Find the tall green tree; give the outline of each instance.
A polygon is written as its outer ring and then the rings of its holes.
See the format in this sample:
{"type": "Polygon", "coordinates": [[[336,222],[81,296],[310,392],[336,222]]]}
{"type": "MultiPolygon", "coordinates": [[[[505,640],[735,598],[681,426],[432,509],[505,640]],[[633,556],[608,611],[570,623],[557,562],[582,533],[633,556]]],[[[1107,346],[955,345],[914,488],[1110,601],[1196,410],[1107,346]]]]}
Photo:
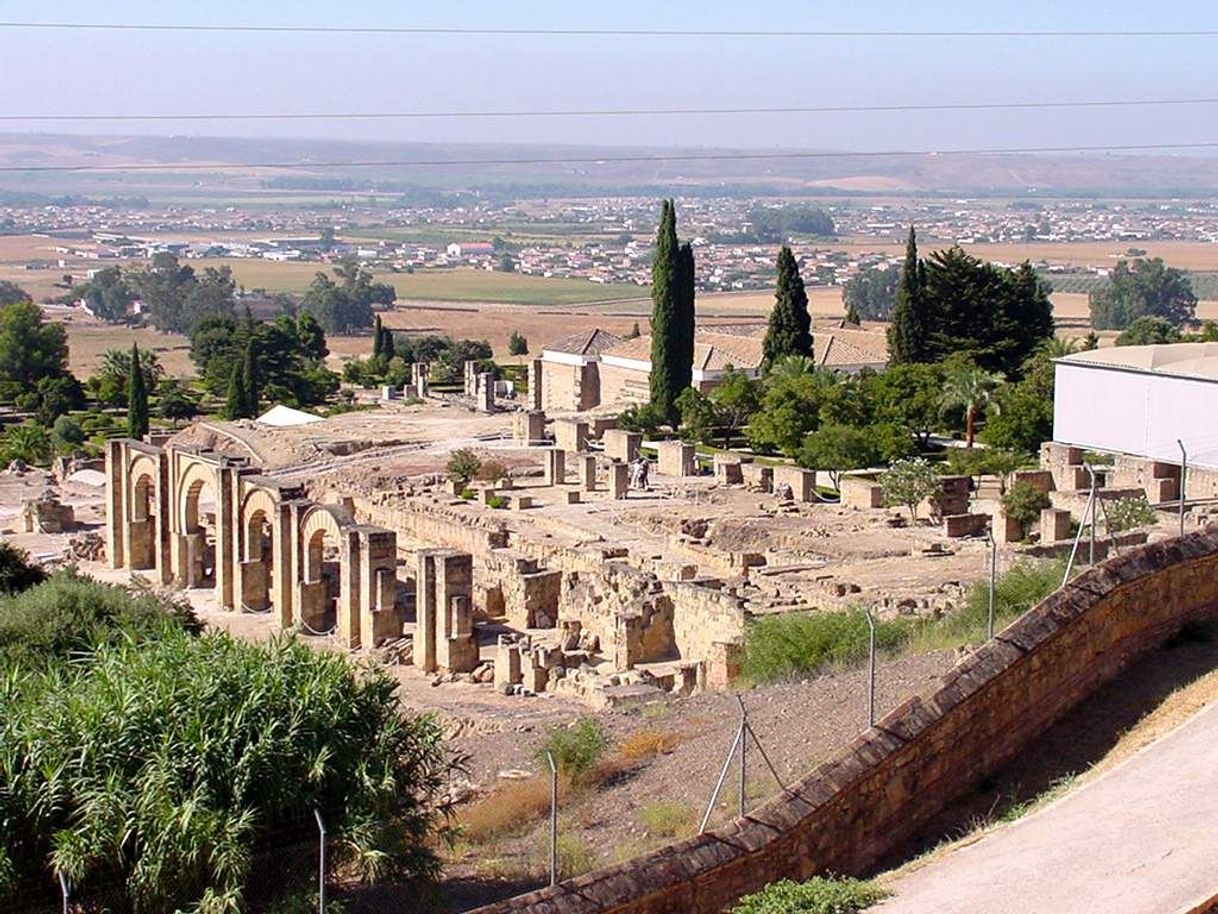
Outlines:
{"type": "Polygon", "coordinates": [[[61,323],[45,321],[41,309],[28,300],[0,306],[0,381],[6,396],[33,390],[43,378],[67,375],[68,346],[65,326],[61,323]]]}
{"type": "Polygon", "coordinates": [[[257,414],[261,397],[259,379],[255,363],[255,350],[253,340],[247,343],[243,357],[242,372],[242,378],[245,397],[245,416],[252,418],[257,414]]]}
{"type": "Polygon", "coordinates": [[[376,359],[381,357],[383,353],[383,330],[381,317],[379,315],[375,317],[373,329],[373,341],[372,358],[376,359]]]}
{"type": "Polygon", "coordinates": [[[771,366],[778,360],[788,356],[800,356],[811,357],[813,353],[813,342],[807,294],[796,260],[789,246],[783,244],[777,258],[777,277],[775,302],[769,317],[767,332],[763,341],[763,370],[768,372],[771,366]]]}
{"type": "Polygon", "coordinates": [[[233,420],[250,417],[248,410],[248,399],[245,391],[243,366],[236,362],[232,367],[227,391],[224,412],[224,417],[229,420],[233,420]]]}
{"type": "Polygon", "coordinates": [[[927,355],[930,328],[926,312],[926,302],[922,293],[923,269],[918,256],[916,232],[911,224],[908,235],[905,256],[895,294],[895,301],[891,315],[892,322],[888,332],[890,359],[891,364],[908,364],[930,361],[927,355]]]}
{"type": "Polygon", "coordinates": [[[1118,261],[1106,286],[1090,294],[1090,307],[1093,327],[1100,330],[1107,329],[1123,330],[1138,318],[1145,316],[1159,317],[1178,327],[1194,318],[1197,299],[1188,276],[1179,269],[1167,267],[1160,258],[1118,261]]]}
{"type": "Polygon", "coordinates": [[[678,414],[676,400],[682,389],[678,382],[684,375],[680,366],[682,349],[678,338],[681,326],[680,308],[680,268],[674,204],[671,199],[663,201],[652,266],[652,291],[650,400],[665,416],[671,424],[676,424],[678,414]]]}
{"type": "Polygon", "coordinates": [[[692,369],[694,354],[696,278],[695,261],[692,245],[686,241],[678,249],[677,262],[678,274],[677,327],[674,335],[679,355],[675,368],[674,384],[678,393],[692,384],[692,369]]]}
{"type": "Polygon", "coordinates": [[[148,391],[137,345],[133,343],[128,378],[127,410],[128,438],[143,439],[149,432],[149,414],[148,391]]]}

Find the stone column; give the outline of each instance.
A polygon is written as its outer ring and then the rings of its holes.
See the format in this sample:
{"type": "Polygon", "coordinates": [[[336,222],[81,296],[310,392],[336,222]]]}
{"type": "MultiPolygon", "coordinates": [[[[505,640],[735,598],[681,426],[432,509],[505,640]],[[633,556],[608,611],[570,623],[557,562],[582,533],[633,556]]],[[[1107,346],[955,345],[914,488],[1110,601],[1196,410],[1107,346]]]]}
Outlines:
{"type": "Polygon", "coordinates": [[[543,362],[539,357],[530,361],[528,368],[528,403],[530,408],[534,410],[544,410],[543,395],[543,362]]]}
{"type": "Polygon", "coordinates": [[[579,470],[579,480],[583,491],[588,492],[596,491],[597,485],[597,465],[596,456],[589,454],[578,454],[577,458],[579,470]]]}
{"type": "Polygon", "coordinates": [[[384,640],[401,636],[401,619],[396,610],[396,534],[391,531],[373,527],[361,527],[358,532],[360,547],[360,555],[358,580],[360,605],[359,633],[361,646],[368,651],[384,640]]]}
{"type": "Polygon", "coordinates": [[[358,530],[354,528],[343,528],[340,532],[340,586],[337,609],[337,630],[340,643],[352,649],[361,647],[361,564],[363,553],[358,530]]]}
{"type": "Polygon", "coordinates": [[[637,459],[642,441],[642,434],[619,429],[606,429],[602,436],[606,456],[611,459],[623,461],[627,463],[637,459]]]}
{"type": "Polygon", "coordinates": [[[106,547],[109,566],[114,569],[125,567],[126,557],[125,546],[127,519],[125,489],[128,484],[125,463],[125,443],[119,439],[109,439],[106,444],[106,496],[107,514],[106,547]]]}
{"type": "Polygon", "coordinates": [[[415,667],[426,674],[437,670],[436,647],[436,629],[437,625],[436,598],[436,571],[432,556],[440,550],[421,550],[417,556],[416,591],[416,625],[413,637],[413,659],[415,667]]]}
{"type": "Polygon", "coordinates": [[[610,490],[611,498],[615,500],[621,500],[628,498],[629,478],[629,465],[620,461],[614,461],[610,468],[610,490]]]}
{"type": "Polygon", "coordinates": [[[495,407],[494,384],[494,376],[489,373],[482,373],[477,376],[475,407],[480,412],[489,413],[494,411],[495,407]]]}
{"type": "Polygon", "coordinates": [[[544,484],[548,486],[561,485],[565,484],[565,451],[556,447],[547,449],[543,475],[544,484]]]}

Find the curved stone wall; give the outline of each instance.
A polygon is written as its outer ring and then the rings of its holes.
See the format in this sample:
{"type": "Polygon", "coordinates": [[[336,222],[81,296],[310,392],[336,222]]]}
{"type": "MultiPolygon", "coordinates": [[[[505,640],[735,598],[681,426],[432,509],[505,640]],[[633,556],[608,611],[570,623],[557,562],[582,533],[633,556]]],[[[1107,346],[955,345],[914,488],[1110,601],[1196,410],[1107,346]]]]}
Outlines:
{"type": "Polygon", "coordinates": [[[743,895],[780,878],[806,879],[818,873],[862,874],[903,843],[924,822],[1016,754],[1058,718],[1144,652],[1159,646],[1186,622],[1218,614],[1218,528],[1140,547],[1086,572],[1042,602],[948,672],[933,691],[908,700],[779,797],[723,829],[681,842],[644,857],[478,910],[477,914],[671,914],[718,914],[743,895]]]}

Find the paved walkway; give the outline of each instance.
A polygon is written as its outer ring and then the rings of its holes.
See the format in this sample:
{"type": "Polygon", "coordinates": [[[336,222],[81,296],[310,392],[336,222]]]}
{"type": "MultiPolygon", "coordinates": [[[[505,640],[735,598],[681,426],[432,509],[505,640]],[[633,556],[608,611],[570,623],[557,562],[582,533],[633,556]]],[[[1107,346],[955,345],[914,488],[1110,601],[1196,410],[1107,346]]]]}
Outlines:
{"type": "Polygon", "coordinates": [[[878,914],[1081,914],[1178,914],[1218,890],[1218,705],[1210,705],[1163,738],[1101,776],[1040,811],[891,882],[895,897],[870,910],[878,914]]]}

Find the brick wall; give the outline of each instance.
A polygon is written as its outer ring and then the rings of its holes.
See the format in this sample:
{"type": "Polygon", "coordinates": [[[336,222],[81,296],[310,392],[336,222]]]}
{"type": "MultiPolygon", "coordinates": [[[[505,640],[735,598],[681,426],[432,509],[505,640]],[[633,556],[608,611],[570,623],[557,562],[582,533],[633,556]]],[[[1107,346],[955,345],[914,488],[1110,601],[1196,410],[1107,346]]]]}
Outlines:
{"type": "Polygon", "coordinates": [[[1141,547],[1091,569],[1033,609],[949,672],[932,692],[912,698],[790,788],[787,793],[728,826],[631,861],[478,910],[479,914],[668,914],[719,914],[741,896],[779,878],[805,879],[818,873],[861,874],[902,843],[923,823],[1002,764],[1141,653],[1157,647],[1186,621],[1218,614],[1218,528],[1141,547]]]}

